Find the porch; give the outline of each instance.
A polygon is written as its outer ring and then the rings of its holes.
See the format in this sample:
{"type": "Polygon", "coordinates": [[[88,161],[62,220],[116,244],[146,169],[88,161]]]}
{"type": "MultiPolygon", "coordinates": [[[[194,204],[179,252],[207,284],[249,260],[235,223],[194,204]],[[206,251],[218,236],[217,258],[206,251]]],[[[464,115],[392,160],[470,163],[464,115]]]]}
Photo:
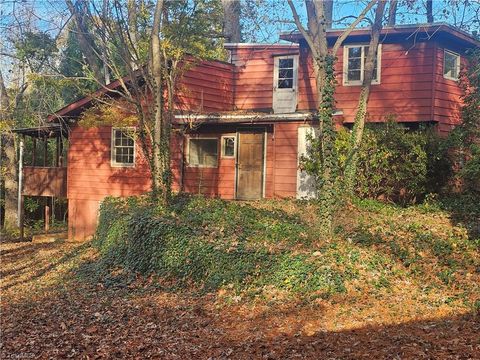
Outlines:
{"type": "Polygon", "coordinates": [[[42,210],[41,212],[44,222],[45,233],[48,233],[52,220],[55,216],[56,211],[55,206],[56,200],[67,198],[67,192],[66,143],[68,136],[68,130],[63,126],[59,124],[50,124],[43,126],[28,128],[15,129],[14,132],[21,136],[19,143],[18,172],[18,182],[19,186],[18,201],[18,216],[21,235],[23,237],[25,222],[25,197],[35,197],[42,210]]]}

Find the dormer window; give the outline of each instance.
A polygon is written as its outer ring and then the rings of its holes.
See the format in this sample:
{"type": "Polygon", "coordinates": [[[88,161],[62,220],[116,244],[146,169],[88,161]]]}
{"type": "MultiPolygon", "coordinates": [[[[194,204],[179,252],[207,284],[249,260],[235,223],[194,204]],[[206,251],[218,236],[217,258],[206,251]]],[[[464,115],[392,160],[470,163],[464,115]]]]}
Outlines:
{"type": "MultiPolygon", "coordinates": [[[[365,70],[365,63],[369,48],[369,45],[346,45],[344,48],[343,80],[343,85],[351,86],[352,85],[362,85],[364,80],[365,70]]],[[[372,84],[380,84],[381,62],[381,45],[379,45],[374,65],[374,74],[372,80],[372,84]]]]}
{"type": "Polygon", "coordinates": [[[444,78],[457,81],[459,79],[460,69],[460,55],[456,53],[446,50],[444,50],[444,65],[443,74],[444,78]]]}

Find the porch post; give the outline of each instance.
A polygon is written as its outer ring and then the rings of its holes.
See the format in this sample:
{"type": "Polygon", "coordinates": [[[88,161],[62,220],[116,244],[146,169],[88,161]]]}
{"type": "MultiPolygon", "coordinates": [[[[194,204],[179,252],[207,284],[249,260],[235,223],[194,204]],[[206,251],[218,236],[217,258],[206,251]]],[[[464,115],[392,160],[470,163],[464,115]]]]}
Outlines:
{"type": "Polygon", "coordinates": [[[18,210],[18,224],[20,231],[20,237],[23,241],[24,235],[24,224],[23,197],[22,193],[23,183],[23,160],[24,142],[24,138],[20,140],[19,154],[18,171],[18,207],[17,212],[18,210]]]}

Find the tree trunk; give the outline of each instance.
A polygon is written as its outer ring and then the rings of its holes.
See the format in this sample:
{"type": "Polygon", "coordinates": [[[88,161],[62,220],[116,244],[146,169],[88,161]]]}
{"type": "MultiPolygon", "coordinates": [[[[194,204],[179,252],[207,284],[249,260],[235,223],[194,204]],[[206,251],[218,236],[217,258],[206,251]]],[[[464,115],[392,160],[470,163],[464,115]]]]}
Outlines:
{"type": "Polygon", "coordinates": [[[221,0],[224,12],[224,21],[223,23],[224,27],[223,31],[226,42],[233,43],[237,43],[241,42],[241,36],[240,17],[241,5],[240,0],[221,0]]]}
{"type": "Polygon", "coordinates": [[[325,13],[326,27],[327,29],[331,29],[332,28],[333,20],[333,7],[334,1],[332,0],[326,0],[324,1],[325,13]]]}
{"type": "Polygon", "coordinates": [[[364,79],[357,107],[354,125],[350,140],[351,148],[347,157],[344,174],[344,182],[345,190],[349,195],[353,194],[358,161],[358,151],[361,146],[367,112],[367,108],[374,71],[375,60],[377,56],[380,34],[382,27],[382,21],[386,4],[386,0],[380,0],[375,11],[375,18],[371,33],[371,38],[368,53],[365,62],[365,66],[364,79]]]}
{"type": "MultiPolygon", "coordinates": [[[[7,229],[17,228],[17,202],[18,192],[16,156],[14,136],[11,132],[5,131],[1,136],[0,156],[1,160],[0,172],[3,180],[2,188],[5,202],[4,205],[4,227],[7,229]]],[[[0,121],[8,124],[8,115],[10,112],[10,102],[2,74],[0,71],[0,121]]]]}
{"type": "Polygon", "coordinates": [[[99,63],[99,59],[93,39],[91,37],[84,20],[88,11],[88,6],[84,0],[80,0],[80,4],[82,5],[82,9],[77,9],[71,0],[66,0],[67,7],[68,7],[76,26],[76,35],[81,50],[96,80],[102,84],[105,84],[105,75],[102,68],[99,63]]]}
{"type": "Polygon", "coordinates": [[[426,5],[426,9],[427,23],[432,23],[434,22],[433,11],[433,0],[427,0],[426,5]]]}
{"type": "Polygon", "coordinates": [[[162,177],[164,171],[162,157],[162,137],[163,117],[164,105],[163,96],[162,71],[161,58],[162,54],[161,50],[160,41],[161,17],[163,12],[163,0],[157,0],[155,10],[150,43],[151,41],[150,57],[152,77],[154,81],[154,87],[153,92],[155,109],[154,112],[154,122],[153,151],[153,163],[154,167],[152,170],[152,188],[154,197],[157,198],[160,192],[164,193],[162,177]]]}
{"type": "Polygon", "coordinates": [[[396,0],[390,0],[390,4],[388,20],[388,26],[395,26],[396,24],[396,16],[398,4],[398,1],[396,0]]]}

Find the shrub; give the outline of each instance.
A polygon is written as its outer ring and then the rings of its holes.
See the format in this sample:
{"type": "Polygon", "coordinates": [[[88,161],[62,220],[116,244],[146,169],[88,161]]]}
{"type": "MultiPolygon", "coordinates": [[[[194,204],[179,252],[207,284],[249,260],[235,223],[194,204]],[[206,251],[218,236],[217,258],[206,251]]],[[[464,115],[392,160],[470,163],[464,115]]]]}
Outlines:
{"type": "MultiPolygon", "coordinates": [[[[418,201],[427,193],[428,177],[429,173],[435,173],[438,166],[431,158],[436,156],[438,159],[438,141],[432,132],[426,130],[410,131],[400,124],[393,122],[388,122],[384,124],[370,124],[365,130],[362,145],[359,152],[359,160],[356,185],[355,189],[358,196],[362,198],[378,198],[399,203],[404,205],[418,201]],[[428,149],[433,152],[434,148],[437,153],[430,155],[428,149]]],[[[339,131],[336,144],[339,155],[340,167],[343,168],[349,148],[349,132],[344,129],[339,131]]]]}

